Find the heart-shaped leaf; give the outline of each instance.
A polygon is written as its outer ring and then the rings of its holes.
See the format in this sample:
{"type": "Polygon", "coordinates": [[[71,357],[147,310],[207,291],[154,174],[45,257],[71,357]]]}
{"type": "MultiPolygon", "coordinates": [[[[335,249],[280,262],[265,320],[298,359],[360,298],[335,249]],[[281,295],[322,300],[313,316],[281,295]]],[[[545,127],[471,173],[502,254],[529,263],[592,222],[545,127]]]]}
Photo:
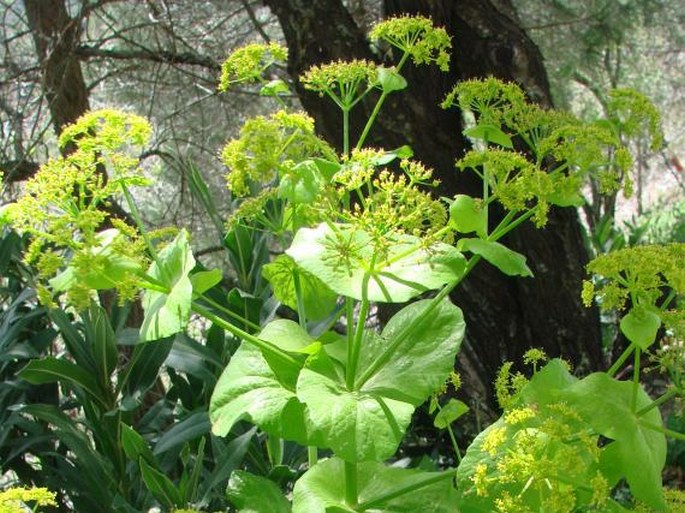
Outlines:
{"type": "Polygon", "coordinates": [[[229,501],[242,513],[290,513],[291,509],[289,502],[287,501],[279,487],[272,481],[266,478],[254,475],[248,472],[240,470],[236,470],[231,474],[226,491],[229,501]]]}
{"type": "Polygon", "coordinates": [[[394,67],[377,67],[377,75],[378,83],[384,92],[388,93],[405,89],[408,84],[405,78],[400,75],[394,67]]]}
{"type": "Polygon", "coordinates": [[[367,299],[372,301],[395,302],[404,302],[426,291],[436,289],[462,275],[465,268],[465,260],[462,254],[449,244],[436,243],[426,249],[420,239],[409,235],[398,235],[390,242],[384,261],[378,261],[372,237],[366,232],[348,225],[337,224],[332,227],[323,223],[314,229],[302,228],[297,232],[291,246],[286,252],[301,267],[318,278],[339,294],[361,300],[365,281],[368,274],[367,299]]]}
{"type": "Polygon", "coordinates": [[[456,195],[450,206],[450,223],[459,233],[469,233],[474,232],[481,237],[485,237],[487,230],[487,223],[486,212],[482,206],[482,202],[475,199],[467,195],[460,194],[456,195]]]}
{"type": "Polygon", "coordinates": [[[473,139],[479,139],[489,143],[494,143],[506,148],[513,148],[513,144],[511,138],[499,128],[494,125],[486,124],[479,124],[463,131],[464,135],[473,139]]]}
{"type": "Polygon", "coordinates": [[[294,391],[285,387],[257,348],[244,343],[237,350],[217,383],[210,401],[209,413],[213,433],[224,437],[239,420],[245,419],[258,426],[268,433],[307,445],[306,429],[303,422],[303,407],[296,397],[294,391]]]}

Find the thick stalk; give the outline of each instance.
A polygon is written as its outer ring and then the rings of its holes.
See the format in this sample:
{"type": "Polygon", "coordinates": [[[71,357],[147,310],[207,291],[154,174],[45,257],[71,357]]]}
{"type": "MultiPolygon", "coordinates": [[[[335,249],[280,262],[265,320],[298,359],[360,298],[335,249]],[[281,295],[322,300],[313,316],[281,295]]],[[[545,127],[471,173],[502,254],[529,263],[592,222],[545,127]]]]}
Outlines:
{"type": "Polygon", "coordinates": [[[142,220],[142,218],[131,194],[126,185],[122,183],[121,188],[133,219],[145,243],[152,258],[155,262],[162,273],[164,272],[157,253],[148,235],[142,220]]]}
{"type": "Polygon", "coordinates": [[[362,298],[359,315],[355,328],[354,337],[352,341],[352,347],[348,351],[349,356],[346,371],[346,386],[349,391],[355,390],[355,382],[357,367],[366,318],[370,307],[370,303],[368,299],[368,285],[370,276],[367,272],[364,277],[362,285],[362,298]]]}
{"type": "Polygon", "coordinates": [[[631,411],[635,413],[637,406],[637,401],[638,393],[640,386],[640,361],[641,351],[639,347],[636,347],[634,358],[633,381],[633,386],[631,404],[631,411]]]}
{"type": "Polygon", "coordinates": [[[308,446],[308,464],[309,468],[312,468],[318,461],[318,448],[315,446],[308,446]]]}
{"type": "Polygon", "coordinates": [[[350,151],[350,145],[349,122],[349,108],[342,108],[343,116],[343,154],[348,158],[350,151]]]}
{"type": "Polygon", "coordinates": [[[676,431],[665,428],[659,425],[653,424],[643,419],[639,420],[640,425],[649,429],[655,431],[662,433],[666,436],[679,440],[685,440],[685,433],[681,433],[676,431]]]}
{"type": "MultiPolygon", "coordinates": [[[[352,463],[345,461],[345,501],[350,507],[355,508],[358,504],[358,471],[356,463],[352,463]]],[[[362,510],[368,509],[367,507],[362,510]]]]}

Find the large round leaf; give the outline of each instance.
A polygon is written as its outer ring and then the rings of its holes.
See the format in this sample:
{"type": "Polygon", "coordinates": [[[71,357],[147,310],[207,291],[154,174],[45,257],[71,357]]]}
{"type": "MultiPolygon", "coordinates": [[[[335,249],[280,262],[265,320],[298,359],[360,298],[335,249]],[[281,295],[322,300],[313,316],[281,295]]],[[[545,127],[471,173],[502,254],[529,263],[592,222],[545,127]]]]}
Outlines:
{"type": "Polygon", "coordinates": [[[294,391],[285,388],[258,349],[248,344],[243,343],[236,352],[217,383],[210,402],[209,412],[213,432],[220,436],[225,436],[237,421],[244,419],[257,425],[268,433],[307,445],[306,431],[303,422],[303,407],[296,397],[294,391]]]}
{"type": "Polygon", "coordinates": [[[368,376],[361,388],[365,392],[382,394],[387,397],[405,401],[415,406],[420,405],[444,385],[445,379],[453,368],[455,358],[464,336],[465,324],[461,310],[446,299],[435,306],[431,300],[420,300],[404,308],[390,319],[380,336],[370,337],[362,344],[360,360],[362,364],[357,374],[363,377],[368,376]],[[385,355],[388,360],[374,372],[374,363],[385,355]]]}
{"type": "Polygon", "coordinates": [[[297,232],[291,246],[286,252],[301,267],[318,278],[339,294],[361,300],[367,275],[369,275],[367,297],[370,301],[391,302],[404,302],[426,291],[436,289],[460,277],[465,270],[465,257],[453,247],[443,243],[435,243],[426,249],[419,238],[408,235],[398,235],[389,242],[387,253],[382,259],[378,254],[371,235],[364,231],[348,225],[330,225],[323,223],[314,229],[302,228],[297,232]]]}

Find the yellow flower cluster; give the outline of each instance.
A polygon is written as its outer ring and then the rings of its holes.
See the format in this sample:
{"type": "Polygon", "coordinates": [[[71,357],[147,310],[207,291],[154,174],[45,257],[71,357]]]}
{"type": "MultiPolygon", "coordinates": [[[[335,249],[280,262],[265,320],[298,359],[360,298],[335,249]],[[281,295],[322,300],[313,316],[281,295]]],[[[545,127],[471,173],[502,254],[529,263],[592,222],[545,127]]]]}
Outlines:
{"type": "Polygon", "coordinates": [[[287,61],[288,52],[287,48],[277,43],[272,42],[267,44],[262,44],[256,43],[248,44],[234,51],[223,63],[219,83],[219,91],[226,92],[232,84],[243,82],[252,83],[263,81],[263,74],[269,67],[276,63],[287,61]]]}
{"type": "Polygon", "coordinates": [[[417,65],[434,63],[439,66],[441,70],[447,71],[449,67],[451,40],[444,28],[435,27],[429,18],[418,16],[399,16],[382,21],[375,25],[370,32],[370,38],[375,41],[383,41],[397,48],[411,57],[412,61],[417,65]]]}
{"type": "Polygon", "coordinates": [[[46,488],[34,488],[10,488],[0,492],[0,513],[25,513],[28,511],[38,511],[36,508],[40,506],[58,506],[55,499],[56,494],[50,491],[46,488]],[[32,502],[31,508],[27,505],[32,502]]]}

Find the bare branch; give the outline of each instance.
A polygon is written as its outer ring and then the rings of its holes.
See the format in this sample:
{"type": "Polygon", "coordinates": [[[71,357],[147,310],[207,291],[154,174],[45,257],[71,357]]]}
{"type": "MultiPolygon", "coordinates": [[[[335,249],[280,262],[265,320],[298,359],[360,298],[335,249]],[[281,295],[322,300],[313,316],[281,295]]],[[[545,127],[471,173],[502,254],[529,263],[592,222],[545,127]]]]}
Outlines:
{"type": "Polygon", "coordinates": [[[117,49],[105,49],[84,45],[80,45],[75,50],[76,55],[87,59],[95,57],[122,60],[128,60],[133,59],[144,60],[175,65],[187,65],[200,66],[215,71],[220,70],[220,65],[217,61],[210,57],[188,52],[177,53],[166,50],[139,50],[117,49]]]}

